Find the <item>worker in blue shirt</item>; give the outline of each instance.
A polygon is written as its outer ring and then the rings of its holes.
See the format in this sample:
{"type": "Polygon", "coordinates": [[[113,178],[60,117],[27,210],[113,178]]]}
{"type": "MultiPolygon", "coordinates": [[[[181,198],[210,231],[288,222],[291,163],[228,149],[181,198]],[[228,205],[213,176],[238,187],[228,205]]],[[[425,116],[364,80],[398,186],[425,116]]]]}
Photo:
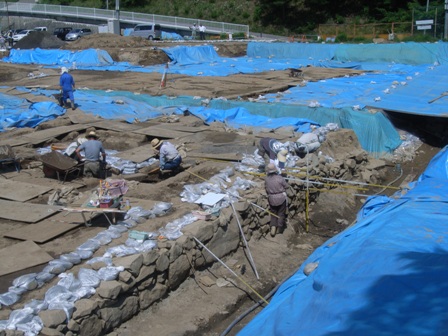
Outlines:
{"type": "Polygon", "coordinates": [[[62,98],[60,102],[61,106],[64,107],[67,103],[67,98],[70,99],[71,105],[72,110],[75,110],[75,104],[74,95],[73,93],[75,89],[75,82],[73,78],[73,76],[68,73],[68,69],[66,67],[62,67],[61,70],[60,82],[60,86],[62,93],[62,98]]]}

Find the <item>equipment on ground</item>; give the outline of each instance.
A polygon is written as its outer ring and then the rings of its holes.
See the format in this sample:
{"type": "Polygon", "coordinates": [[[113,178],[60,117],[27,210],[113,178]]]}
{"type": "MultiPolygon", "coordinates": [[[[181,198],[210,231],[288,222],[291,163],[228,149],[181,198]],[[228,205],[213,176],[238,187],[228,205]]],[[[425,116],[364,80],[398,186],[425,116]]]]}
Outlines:
{"type": "Polygon", "coordinates": [[[440,96],[439,96],[427,102],[430,104],[437,100],[446,96],[448,96],[448,91],[443,92],[440,96]]]}

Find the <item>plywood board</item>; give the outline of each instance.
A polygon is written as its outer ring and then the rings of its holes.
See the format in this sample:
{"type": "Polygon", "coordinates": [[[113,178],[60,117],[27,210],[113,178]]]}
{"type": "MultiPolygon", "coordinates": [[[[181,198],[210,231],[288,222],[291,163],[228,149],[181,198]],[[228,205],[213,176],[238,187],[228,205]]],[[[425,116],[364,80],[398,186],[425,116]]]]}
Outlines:
{"type": "Polygon", "coordinates": [[[18,229],[7,232],[4,237],[22,240],[29,240],[38,243],[44,243],[53,239],[84,224],[82,217],[76,214],[70,213],[59,213],[49,218],[45,219],[38,223],[24,226],[18,229]]]}
{"type": "Polygon", "coordinates": [[[146,210],[150,210],[158,203],[160,203],[160,201],[151,200],[147,199],[141,199],[130,197],[125,197],[124,196],[123,201],[129,200],[130,206],[133,207],[141,207],[146,210]]]}
{"type": "Polygon", "coordinates": [[[135,133],[147,135],[149,136],[162,138],[169,139],[177,138],[186,136],[191,135],[190,133],[171,130],[165,129],[158,126],[150,126],[152,127],[148,127],[141,129],[133,131],[135,133]]]}
{"type": "Polygon", "coordinates": [[[25,203],[3,200],[0,199],[0,218],[2,218],[17,221],[21,221],[27,223],[35,223],[45,218],[55,215],[61,207],[57,206],[52,206],[39,204],[25,203]]]}
{"type": "Polygon", "coordinates": [[[14,201],[23,202],[32,199],[49,191],[53,189],[48,186],[41,186],[33,184],[15,181],[0,179],[0,198],[14,201]]]}
{"type": "Polygon", "coordinates": [[[116,156],[124,160],[128,160],[136,163],[140,163],[149,159],[150,158],[155,156],[155,152],[150,144],[147,145],[141,146],[139,146],[139,147],[120,152],[115,155],[116,156]]]}
{"type": "Polygon", "coordinates": [[[242,154],[238,153],[221,153],[217,154],[209,153],[201,153],[189,152],[187,155],[188,157],[197,158],[211,159],[215,160],[232,161],[241,161],[243,158],[242,154]]]}
{"type": "Polygon", "coordinates": [[[96,128],[100,128],[110,130],[122,132],[127,132],[137,130],[142,128],[143,127],[137,124],[132,124],[124,122],[113,120],[102,120],[104,121],[96,122],[90,126],[92,126],[96,128]]]}
{"type": "Polygon", "coordinates": [[[31,241],[25,241],[5,248],[0,250],[0,260],[2,261],[0,264],[0,276],[12,273],[29,268],[35,266],[43,264],[53,259],[48,253],[41,249],[38,245],[31,241]]]}
{"type": "Polygon", "coordinates": [[[188,126],[182,125],[178,123],[162,123],[158,125],[160,126],[159,127],[171,130],[181,131],[182,132],[195,133],[207,130],[211,129],[209,127],[205,125],[192,127],[193,126],[188,126]]]}

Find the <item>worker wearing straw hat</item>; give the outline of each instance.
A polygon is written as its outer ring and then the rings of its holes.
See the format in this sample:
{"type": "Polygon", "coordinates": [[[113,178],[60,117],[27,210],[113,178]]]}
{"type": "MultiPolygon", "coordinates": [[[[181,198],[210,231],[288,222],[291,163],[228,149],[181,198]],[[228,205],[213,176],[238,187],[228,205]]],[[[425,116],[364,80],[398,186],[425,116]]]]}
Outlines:
{"type": "Polygon", "coordinates": [[[274,163],[269,163],[266,169],[265,189],[268,197],[268,201],[270,209],[271,215],[270,226],[270,233],[273,238],[277,233],[282,233],[284,229],[287,205],[287,197],[286,192],[288,185],[284,178],[278,173],[278,169],[274,163]]]}
{"type": "Polygon", "coordinates": [[[84,151],[85,160],[84,171],[84,175],[87,177],[100,177],[101,172],[100,155],[104,164],[106,160],[106,153],[103,147],[102,142],[98,140],[97,134],[92,130],[86,137],[88,141],[83,142],[75,151],[77,156],[79,160],[83,160],[82,159],[80,152],[84,151]]]}
{"type": "Polygon", "coordinates": [[[174,145],[167,141],[162,141],[156,138],[151,141],[152,148],[159,154],[160,168],[161,171],[168,170],[172,171],[174,170],[178,170],[182,162],[181,156],[174,145]]]}

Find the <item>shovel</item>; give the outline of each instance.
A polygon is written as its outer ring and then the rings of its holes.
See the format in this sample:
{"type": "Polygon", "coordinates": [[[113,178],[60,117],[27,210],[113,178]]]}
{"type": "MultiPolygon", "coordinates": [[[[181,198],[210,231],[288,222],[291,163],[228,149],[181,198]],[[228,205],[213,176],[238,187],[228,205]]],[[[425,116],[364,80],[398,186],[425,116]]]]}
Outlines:
{"type": "Polygon", "coordinates": [[[443,92],[440,96],[439,96],[427,102],[430,104],[439,99],[443,97],[448,96],[448,91],[443,92]]]}

